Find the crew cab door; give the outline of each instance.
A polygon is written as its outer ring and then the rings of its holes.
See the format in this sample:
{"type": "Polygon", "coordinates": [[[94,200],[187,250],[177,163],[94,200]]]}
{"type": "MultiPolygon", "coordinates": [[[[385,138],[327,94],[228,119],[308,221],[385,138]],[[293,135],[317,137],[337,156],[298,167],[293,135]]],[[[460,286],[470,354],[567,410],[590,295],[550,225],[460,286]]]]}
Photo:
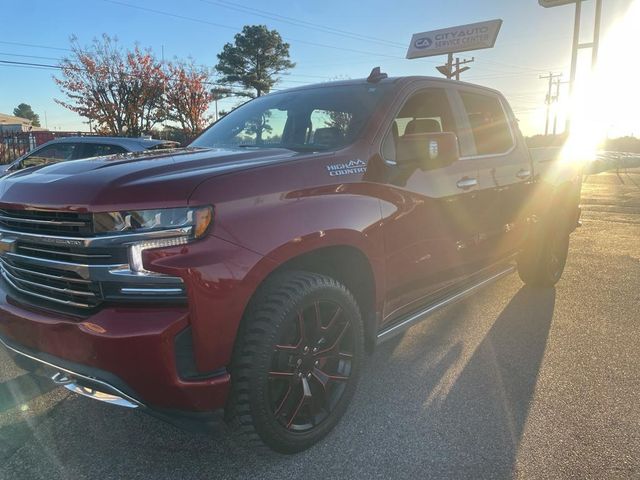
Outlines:
{"type": "Polygon", "coordinates": [[[460,87],[456,89],[459,103],[459,110],[463,112],[462,122],[467,122],[467,126],[461,131],[461,136],[465,138],[467,151],[463,153],[462,161],[472,163],[478,170],[478,184],[477,197],[479,234],[477,249],[483,263],[488,265],[504,259],[517,252],[521,247],[529,229],[529,208],[528,201],[533,192],[533,169],[528,149],[524,144],[516,122],[504,99],[498,94],[487,90],[470,87],[460,87]]]}
{"type": "Polygon", "coordinates": [[[382,145],[382,155],[388,167],[387,187],[382,204],[384,227],[387,294],[385,305],[385,321],[391,322],[403,314],[418,308],[430,298],[443,293],[447,287],[474,272],[478,261],[476,242],[478,232],[476,199],[478,170],[475,162],[457,161],[447,166],[423,169],[413,164],[402,164],[395,149],[404,135],[444,132],[457,133],[459,129],[451,102],[451,92],[443,88],[424,88],[415,90],[406,96],[390,117],[382,145]]]}

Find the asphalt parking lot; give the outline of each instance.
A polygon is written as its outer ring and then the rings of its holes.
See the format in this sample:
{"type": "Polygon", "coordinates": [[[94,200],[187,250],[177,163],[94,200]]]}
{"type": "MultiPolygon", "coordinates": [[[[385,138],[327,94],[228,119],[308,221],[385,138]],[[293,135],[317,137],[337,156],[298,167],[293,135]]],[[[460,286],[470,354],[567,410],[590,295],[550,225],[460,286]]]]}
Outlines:
{"type": "Polygon", "coordinates": [[[583,195],[583,227],[573,235],[567,269],[556,289],[536,291],[524,288],[516,275],[505,278],[474,297],[445,310],[409,330],[400,340],[385,344],[370,358],[353,404],[342,422],[324,442],[308,451],[293,457],[261,457],[235,447],[224,433],[188,433],[135,411],[121,409],[80,398],[23,373],[0,351],[0,478],[19,479],[253,478],[494,478],[592,478],[597,479],[640,478],[640,169],[633,172],[599,174],[586,178],[583,195]]]}

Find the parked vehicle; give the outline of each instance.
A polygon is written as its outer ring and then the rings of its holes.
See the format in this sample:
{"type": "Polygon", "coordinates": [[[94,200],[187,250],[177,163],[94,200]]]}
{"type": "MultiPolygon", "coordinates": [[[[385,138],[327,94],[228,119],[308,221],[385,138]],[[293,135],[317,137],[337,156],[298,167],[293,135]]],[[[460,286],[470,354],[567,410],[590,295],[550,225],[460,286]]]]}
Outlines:
{"type": "Polygon", "coordinates": [[[7,165],[0,165],[0,176],[25,168],[47,164],[93,157],[168,148],[174,148],[178,146],[178,142],[140,138],[85,136],[87,137],[63,137],[45,143],[7,165]]]}
{"type": "Polygon", "coordinates": [[[12,174],[3,180],[0,192],[0,261],[3,283],[0,299],[0,338],[20,362],[53,368],[55,381],[82,395],[164,416],[221,411],[238,436],[249,444],[291,454],[306,449],[324,437],[343,415],[353,395],[367,351],[434,312],[517,270],[525,284],[550,288],[560,279],[567,256],[569,236],[579,222],[580,171],[567,165],[533,162],[508,103],[499,92],[470,84],[426,77],[389,78],[374,71],[369,78],[302,87],[258,97],[222,118],[185,149],[49,165],[12,174]]]}

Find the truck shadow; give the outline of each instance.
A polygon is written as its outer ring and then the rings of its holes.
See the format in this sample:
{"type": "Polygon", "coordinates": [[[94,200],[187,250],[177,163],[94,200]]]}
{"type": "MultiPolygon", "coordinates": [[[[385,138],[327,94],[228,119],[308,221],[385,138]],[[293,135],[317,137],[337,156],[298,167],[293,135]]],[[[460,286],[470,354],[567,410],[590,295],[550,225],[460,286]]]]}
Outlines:
{"type": "Polygon", "coordinates": [[[533,401],[539,374],[545,352],[555,304],[555,290],[537,290],[523,287],[513,298],[502,312],[455,380],[450,389],[435,404],[430,414],[438,419],[435,425],[442,440],[462,454],[475,458],[474,465],[485,465],[493,478],[511,478],[517,457],[518,450],[533,401]]]}
{"type": "MultiPolygon", "coordinates": [[[[218,478],[301,478],[362,478],[512,478],[519,447],[533,400],[554,311],[555,291],[520,288],[493,321],[484,311],[491,307],[489,299],[469,300],[453,306],[410,330],[401,341],[383,344],[369,360],[352,406],[333,433],[316,447],[296,456],[259,456],[238,448],[223,430],[210,435],[183,431],[138,412],[118,409],[72,396],[37,422],[38,428],[31,428],[28,448],[22,448],[12,460],[32,472],[50,471],[50,478],[67,478],[82,475],[110,478],[218,478]]],[[[0,425],[0,444],[23,428],[29,429],[29,421],[0,425]]],[[[493,298],[506,288],[502,281],[493,286],[493,298]]]]}

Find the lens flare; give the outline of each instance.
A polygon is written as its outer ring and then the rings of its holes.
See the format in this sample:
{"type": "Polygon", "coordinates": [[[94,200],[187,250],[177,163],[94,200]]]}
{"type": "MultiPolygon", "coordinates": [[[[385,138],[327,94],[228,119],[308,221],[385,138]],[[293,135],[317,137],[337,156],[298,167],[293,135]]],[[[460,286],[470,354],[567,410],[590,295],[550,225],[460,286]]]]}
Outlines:
{"type": "Polygon", "coordinates": [[[640,24],[640,0],[634,0],[624,15],[617,19],[601,41],[597,63],[590,73],[579,77],[570,102],[571,130],[561,155],[562,160],[568,162],[587,162],[594,159],[597,151],[609,135],[615,136],[630,135],[635,127],[640,127],[640,93],[638,85],[640,78],[640,63],[635,60],[634,52],[637,47],[637,37],[640,24]]]}

